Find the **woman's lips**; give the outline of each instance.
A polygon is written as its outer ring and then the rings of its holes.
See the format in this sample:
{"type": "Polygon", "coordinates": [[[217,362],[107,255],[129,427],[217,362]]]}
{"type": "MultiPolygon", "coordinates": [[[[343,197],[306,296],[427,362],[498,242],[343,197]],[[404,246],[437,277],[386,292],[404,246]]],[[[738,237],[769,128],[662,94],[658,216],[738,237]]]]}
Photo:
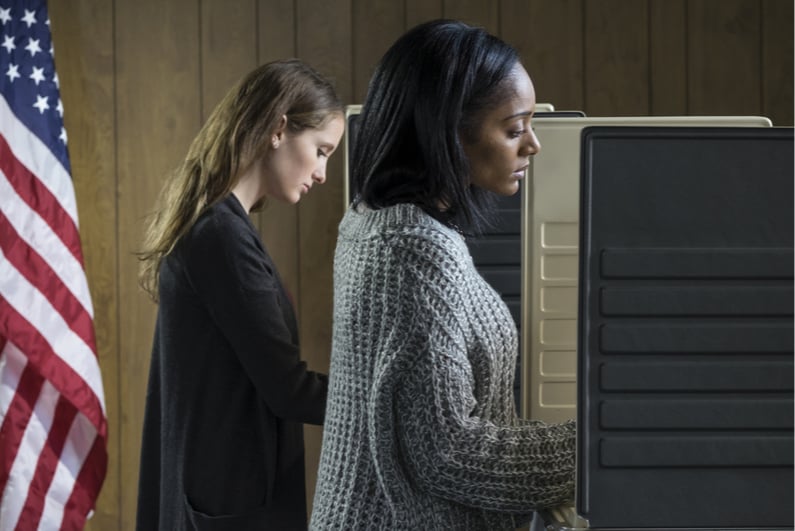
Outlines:
{"type": "Polygon", "coordinates": [[[520,179],[524,177],[528,166],[526,166],[522,168],[515,171],[514,171],[512,175],[517,178],[520,179]]]}

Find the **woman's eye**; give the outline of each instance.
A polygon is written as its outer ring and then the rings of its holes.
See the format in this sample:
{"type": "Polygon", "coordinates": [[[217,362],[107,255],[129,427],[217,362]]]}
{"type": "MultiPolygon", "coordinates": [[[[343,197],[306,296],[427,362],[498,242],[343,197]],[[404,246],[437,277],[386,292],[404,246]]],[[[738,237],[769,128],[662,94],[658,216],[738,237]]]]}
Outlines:
{"type": "Polygon", "coordinates": [[[520,129],[522,130],[518,130],[512,131],[510,133],[510,137],[513,138],[517,138],[521,136],[527,132],[527,130],[525,129],[520,129]]]}
{"type": "Polygon", "coordinates": [[[327,156],[325,152],[323,150],[319,149],[318,148],[317,155],[319,157],[325,157],[327,156]]]}

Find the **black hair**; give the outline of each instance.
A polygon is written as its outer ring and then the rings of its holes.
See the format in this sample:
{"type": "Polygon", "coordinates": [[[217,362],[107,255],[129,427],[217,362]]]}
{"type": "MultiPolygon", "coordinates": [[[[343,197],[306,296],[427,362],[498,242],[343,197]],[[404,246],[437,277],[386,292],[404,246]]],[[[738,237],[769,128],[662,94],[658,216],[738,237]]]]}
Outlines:
{"type": "Polygon", "coordinates": [[[519,59],[515,49],[483,29],[450,20],[436,20],[414,27],[397,40],[381,59],[372,78],[360,117],[352,154],[352,182],[356,204],[362,202],[376,209],[400,203],[413,203],[435,218],[449,225],[462,226],[475,233],[482,231],[492,217],[494,195],[470,184],[470,168],[461,139],[475,140],[482,113],[498,104],[507,94],[506,81],[519,59]]]}

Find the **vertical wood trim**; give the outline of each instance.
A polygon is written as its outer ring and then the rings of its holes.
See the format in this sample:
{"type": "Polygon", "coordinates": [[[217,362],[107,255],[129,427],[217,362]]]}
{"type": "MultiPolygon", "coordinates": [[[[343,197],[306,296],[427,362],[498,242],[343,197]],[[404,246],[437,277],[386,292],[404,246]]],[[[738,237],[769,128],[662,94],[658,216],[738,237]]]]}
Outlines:
{"type": "Polygon", "coordinates": [[[199,0],[176,0],[164,3],[157,0],[119,0],[115,14],[117,66],[116,94],[118,125],[118,144],[119,292],[122,311],[119,325],[121,372],[124,376],[120,381],[121,407],[121,468],[124,481],[120,505],[122,530],[134,530],[137,501],[137,484],[142,427],[156,308],[137,285],[138,262],[134,254],[140,247],[146,215],[152,210],[167,173],[178,165],[200,125],[199,0]]]}
{"type": "Polygon", "coordinates": [[[500,0],[501,18],[500,37],[516,48],[535,86],[537,102],[551,103],[559,110],[582,110],[584,106],[583,81],[583,0],[500,0]]]}
{"type": "MultiPolygon", "coordinates": [[[[296,206],[282,203],[278,201],[269,201],[264,210],[252,217],[257,221],[262,238],[278,269],[286,288],[291,296],[297,311],[300,302],[298,252],[298,210],[296,206]]],[[[257,43],[258,65],[276,60],[296,57],[296,9],[294,0],[258,0],[258,14],[257,43]]]]}
{"type": "Polygon", "coordinates": [[[645,115],[649,114],[649,74],[648,5],[646,0],[636,0],[629,2],[622,0],[591,0],[585,3],[585,111],[590,116],[612,116],[645,115]]]}
{"type": "Polygon", "coordinates": [[[258,40],[258,63],[263,64],[276,60],[297,57],[296,42],[296,9],[295,0],[257,0],[258,24],[257,36],[258,40]]]}
{"type": "Polygon", "coordinates": [[[531,32],[531,26],[533,22],[533,15],[534,3],[524,0],[499,0],[498,8],[500,15],[499,29],[497,35],[503,40],[516,49],[520,56],[522,62],[530,74],[528,61],[532,55],[533,46],[537,44],[531,32]]]}
{"type": "Polygon", "coordinates": [[[686,12],[684,0],[649,0],[650,18],[650,112],[655,115],[685,115],[687,111],[687,51],[686,12]]]}
{"type": "Polygon", "coordinates": [[[405,28],[408,30],[421,23],[431,20],[441,18],[443,13],[442,0],[405,0],[405,28]]]}
{"type": "Polygon", "coordinates": [[[120,417],[118,337],[117,262],[116,230],[117,226],[115,158],[113,20],[113,4],[99,0],[81,0],[74,2],[50,2],[49,11],[66,130],[68,134],[71,168],[77,204],[86,274],[93,304],[98,359],[102,375],[108,424],[108,470],[93,517],[86,524],[87,531],[119,529],[120,525],[119,499],[122,483],[120,464],[120,417]]]}
{"type": "Polygon", "coordinates": [[[376,65],[386,51],[405,30],[404,22],[406,15],[404,4],[393,0],[352,0],[353,58],[353,95],[350,103],[361,104],[364,100],[370,79],[376,65]]]}
{"type": "Polygon", "coordinates": [[[200,19],[202,122],[206,120],[214,108],[239,79],[257,65],[257,41],[256,0],[238,0],[235,9],[230,9],[227,0],[201,0],[200,19]]]}
{"type": "MultiPolygon", "coordinates": [[[[302,356],[313,370],[328,372],[331,344],[333,286],[332,270],[333,256],[338,233],[337,228],[343,214],[344,195],[342,158],[338,151],[328,162],[326,184],[314,188],[299,204],[299,270],[300,292],[299,315],[302,356]]],[[[299,56],[334,81],[339,95],[343,101],[350,101],[352,94],[352,8],[350,0],[339,1],[333,5],[324,0],[297,0],[296,6],[297,52],[299,56]]],[[[311,512],[323,430],[314,426],[305,426],[307,493],[308,508],[311,512]]]]}
{"type": "Polygon", "coordinates": [[[762,111],[764,115],[770,117],[775,126],[793,126],[793,0],[762,0],[762,71],[761,75],[762,111]]]}
{"type": "Polygon", "coordinates": [[[482,27],[496,36],[499,32],[500,14],[498,2],[479,0],[443,0],[443,16],[446,18],[459,20],[468,24],[482,27]]]}
{"type": "Polygon", "coordinates": [[[688,99],[690,115],[758,115],[762,112],[759,80],[761,76],[760,25],[760,3],[756,0],[690,0],[687,5],[688,29],[688,99]]]}

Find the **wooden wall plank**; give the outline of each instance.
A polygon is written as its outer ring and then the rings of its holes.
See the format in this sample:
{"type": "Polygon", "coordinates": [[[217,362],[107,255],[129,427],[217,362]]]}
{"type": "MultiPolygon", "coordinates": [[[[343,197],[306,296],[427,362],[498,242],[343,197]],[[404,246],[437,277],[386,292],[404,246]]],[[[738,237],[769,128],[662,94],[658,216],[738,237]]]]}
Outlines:
{"type": "Polygon", "coordinates": [[[793,0],[762,0],[762,113],[772,119],[774,125],[783,126],[793,126],[793,0]]]}
{"type": "Polygon", "coordinates": [[[103,382],[109,434],[108,447],[108,470],[93,517],[86,524],[87,531],[120,529],[119,497],[122,481],[120,466],[120,431],[117,272],[117,228],[115,135],[114,106],[113,3],[102,0],[78,0],[74,2],[50,2],[49,10],[64,117],[79,218],[86,274],[92,298],[97,351],[103,382]]]}
{"type": "MultiPolygon", "coordinates": [[[[333,257],[338,231],[338,225],[343,215],[344,195],[342,164],[343,159],[338,151],[328,162],[327,181],[303,199],[299,205],[299,256],[300,308],[299,315],[302,353],[311,369],[328,371],[331,342],[332,307],[333,292],[332,273],[333,257]]],[[[350,101],[352,94],[352,31],[351,20],[352,6],[350,0],[341,0],[332,5],[324,0],[298,0],[296,6],[297,49],[298,55],[334,81],[338,92],[343,101],[350,101]]],[[[305,434],[308,508],[311,512],[322,433],[321,428],[306,426],[305,434]]]]}
{"type": "Polygon", "coordinates": [[[456,19],[471,25],[483,27],[492,34],[498,35],[500,23],[500,14],[499,3],[490,1],[478,0],[443,0],[443,15],[445,18],[456,19]]]}
{"type": "Polygon", "coordinates": [[[442,0],[405,0],[405,28],[409,29],[423,22],[436,19],[441,18],[443,13],[442,0]]]}
{"type": "Polygon", "coordinates": [[[259,63],[263,64],[271,61],[296,57],[296,9],[295,0],[258,0],[258,30],[257,34],[258,42],[258,55],[259,63]]]}
{"type": "Polygon", "coordinates": [[[363,102],[366,95],[368,85],[376,65],[386,51],[405,30],[405,4],[391,0],[352,0],[353,58],[353,92],[352,99],[349,103],[359,104],[363,102]]]}
{"type": "Polygon", "coordinates": [[[297,57],[296,42],[296,11],[295,0],[258,0],[258,29],[257,33],[258,45],[258,63],[262,64],[276,60],[297,57]]]}
{"type": "Polygon", "coordinates": [[[612,116],[645,115],[649,113],[649,89],[648,4],[646,0],[591,0],[584,3],[585,89],[585,112],[590,116],[612,116]]]}
{"type": "Polygon", "coordinates": [[[120,364],[123,377],[120,382],[121,411],[121,468],[124,481],[120,501],[122,529],[133,530],[135,521],[141,433],[156,308],[147,298],[137,284],[138,262],[133,253],[139,249],[143,233],[145,216],[152,210],[166,174],[178,165],[200,126],[199,7],[198,0],[177,0],[166,2],[155,0],[117,0],[115,14],[117,69],[116,93],[119,227],[118,235],[119,257],[119,303],[123,310],[120,320],[120,364]]]}
{"type": "MultiPolygon", "coordinates": [[[[297,308],[300,298],[299,288],[298,245],[298,209],[293,205],[284,204],[277,201],[270,201],[263,211],[254,216],[258,223],[261,236],[279,271],[283,281],[297,308]]],[[[258,0],[258,24],[257,37],[258,65],[276,60],[297,57],[297,51],[295,45],[295,0],[258,0]]]]}
{"type": "Polygon", "coordinates": [[[696,115],[758,115],[762,113],[760,80],[761,70],[760,3],[756,0],[690,0],[687,5],[688,11],[688,91],[689,113],[696,115]]]}
{"type": "Polygon", "coordinates": [[[650,42],[650,113],[654,115],[685,115],[687,111],[687,56],[686,15],[685,0],[649,0],[650,20],[649,38],[650,42]]]}
{"type": "Polygon", "coordinates": [[[228,90],[243,76],[257,65],[257,9],[256,0],[237,0],[235,8],[230,10],[228,0],[202,0],[200,8],[200,35],[202,122],[207,119],[209,115],[228,90]]]}
{"type": "Polygon", "coordinates": [[[535,86],[537,102],[551,103],[559,110],[581,110],[584,105],[583,82],[583,0],[500,0],[501,22],[500,37],[516,48],[535,86]]]}

